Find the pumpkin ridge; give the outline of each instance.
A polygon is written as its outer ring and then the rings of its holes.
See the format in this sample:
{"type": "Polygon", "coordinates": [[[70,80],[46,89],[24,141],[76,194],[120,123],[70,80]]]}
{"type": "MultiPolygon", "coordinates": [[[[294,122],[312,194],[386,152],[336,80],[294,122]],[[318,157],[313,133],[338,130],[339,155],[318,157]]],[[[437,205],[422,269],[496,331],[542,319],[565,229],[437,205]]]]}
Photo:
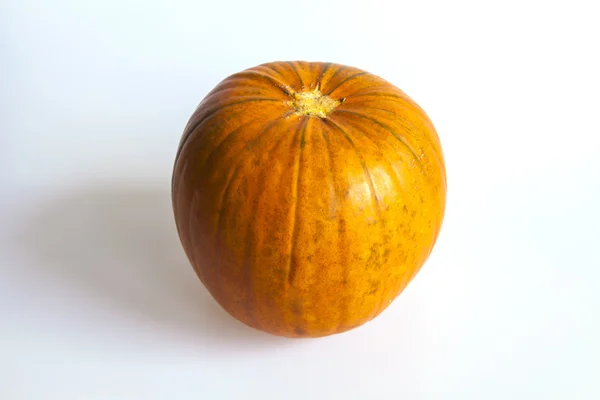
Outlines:
{"type": "Polygon", "coordinates": [[[332,65],[331,61],[330,63],[326,63],[318,77],[316,79],[315,87],[318,91],[320,88],[321,82],[325,74],[332,65]]]}
{"type": "Polygon", "coordinates": [[[294,211],[292,215],[292,233],[290,242],[289,263],[287,270],[287,282],[291,287],[296,274],[297,267],[294,263],[294,253],[299,229],[297,221],[299,210],[299,196],[302,161],[302,156],[304,147],[303,143],[307,125],[310,119],[306,118],[299,124],[298,135],[300,135],[299,142],[299,152],[294,182],[294,211]]]}
{"type": "MultiPolygon", "coordinates": [[[[253,271],[261,266],[252,257],[253,250],[257,251],[254,240],[255,235],[252,230],[255,225],[259,215],[258,208],[260,201],[260,195],[254,199],[250,219],[248,223],[248,230],[245,237],[249,238],[246,245],[243,270],[244,278],[245,282],[247,282],[248,298],[247,306],[249,315],[251,318],[255,328],[261,329],[265,326],[254,316],[256,308],[256,291],[254,286],[253,271]]],[[[248,144],[252,142],[258,143],[259,139],[275,128],[275,125],[293,114],[293,112],[289,112],[278,118],[260,134],[254,138],[248,141],[248,144]]],[[[279,140],[270,142],[270,147],[263,149],[265,153],[270,154],[279,147],[287,135],[283,134],[279,140]]],[[[258,179],[258,184],[262,189],[267,179],[258,179]]],[[[267,173],[269,169],[268,168],[261,171],[263,175],[267,173]]],[[[257,193],[263,193],[261,188],[257,193]]],[[[266,156],[267,161],[270,157],[266,156]]]]}
{"type": "Polygon", "coordinates": [[[230,77],[230,78],[239,77],[243,76],[244,74],[249,75],[253,75],[256,77],[260,77],[267,81],[286,95],[290,95],[289,88],[288,90],[288,85],[286,85],[282,82],[266,74],[261,72],[254,69],[251,69],[244,71],[230,77]]]}
{"type": "MultiPolygon", "coordinates": [[[[223,214],[224,205],[224,201],[227,196],[230,186],[233,180],[233,175],[236,173],[237,169],[241,168],[243,164],[243,161],[247,161],[242,157],[240,157],[240,161],[241,160],[228,177],[223,193],[219,202],[218,210],[218,222],[216,235],[218,239],[220,235],[220,230],[221,218],[223,214]]],[[[286,115],[269,122],[264,125],[263,129],[261,129],[262,133],[258,135],[260,136],[267,132],[275,126],[275,125],[288,115],[286,115]]],[[[245,124],[239,128],[246,127],[257,121],[252,121],[246,124],[245,124]]],[[[224,142],[227,138],[221,142],[219,146],[224,142]]],[[[229,137],[233,134],[230,134],[226,137],[229,137]]]]}
{"type": "MultiPolygon", "coordinates": [[[[437,132],[426,112],[410,97],[395,87],[394,89],[400,92],[400,95],[392,93],[361,93],[347,96],[347,99],[354,99],[362,97],[374,96],[375,97],[387,97],[399,99],[400,103],[391,103],[395,106],[401,107],[414,113],[422,120],[424,125],[433,133],[438,142],[437,145],[432,146],[435,148],[439,148],[440,152],[439,156],[443,160],[443,153],[437,132]]],[[[422,133],[426,135],[426,131],[422,133]]]]}
{"type": "Polygon", "coordinates": [[[267,96],[268,93],[263,93],[271,90],[273,88],[267,87],[253,87],[249,85],[244,89],[248,91],[247,93],[242,93],[234,94],[240,91],[240,85],[236,85],[234,86],[225,86],[215,91],[211,91],[202,101],[203,103],[199,104],[199,106],[207,102],[213,101],[215,97],[222,96],[229,99],[233,98],[256,97],[261,97],[256,95],[261,95],[266,98],[272,98],[267,96]],[[229,92],[233,92],[233,95],[229,94],[229,92]]]}
{"type": "Polygon", "coordinates": [[[290,61],[286,61],[285,63],[290,66],[290,67],[295,74],[299,81],[300,85],[300,90],[304,89],[305,85],[301,76],[299,72],[294,63],[290,61]]]}
{"type": "MultiPolygon", "coordinates": [[[[228,77],[206,95],[199,106],[206,102],[206,100],[216,97],[215,95],[222,95],[224,91],[231,89],[254,88],[268,92],[272,97],[280,99],[280,100],[287,97],[288,93],[283,90],[284,86],[282,83],[278,83],[274,83],[268,79],[257,79],[256,74],[250,74],[249,72],[244,75],[240,73],[228,77]]],[[[278,82],[277,79],[259,71],[253,71],[261,73],[265,77],[271,78],[276,82],[278,82]]],[[[244,97],[243,93],[240,97],[244,97]]],[[[222,97],[227,98],[227,95],[222,97]]]]}
{"type": "MultiPolygon", "coordinates": [[[[334,165],[333,154],[330,143],[329,137],[325,134],[325,130],[321,130],[322,136],[325,142],[328,155],[328,163],[329,167],[328,169],[329,173],[328,175],[331,180],[329,186],[333,194],[332,204],[335,209],[335,217],[339,239],[337,243],[339,249],[338,253],[340,254],[340,264],[344,267],[342,280],[347,281],[349,277],[349,271],[346,252],[342,250],[345,237],[345,230],[341,229],[342,220],[338,216],[338,202],[337,189],[335,185],[335,178],[333,166],[334,165]]],[[[338,330],[348,319],[348,307],[342,306],[341,305],[339,319],[336,325],[338,330]]],[[[319,119],[324,127],[328,129],[331,132],[332,127],[327,123],[328,119],[319,119]]]]}
{"type": "Polygon", "coordinates": [[[201,125],[213,117],[220,112],[226,109],[236,105],[252,102],[267,101],[280,102],[281,100],[269,98],[257,97],[259,98],[249,98],[231,103],[221,106],[216,107],[215,110],[206,113],[194,124],[190,127],[186,127],[184,131],[185,132],[178,149],[175,159],[177,164],[182,151],[185,146],[190,138],[201,125]]]}
{"type": "Polygon", "coordinates": [[[256,81],[252,78],[261,78],[278,89],[284,94],[288,96],[290,95],[290,93],[287,85],[277,79],[273,78],[273,77],[262,72],[258,71],[254,69],[250,69],[236,74],[227,79],[238,77],[242,77],[249,74],[248,79],[256,81]]]}
{"type": "Polygon", "coordinates": [[[369,72],[363,71],[356,73],[349,76],[344,79],[339,83],[327,92],[326,95],[329,96],[336,90],[342,86],[342,85],[355,78],[369,74],[369,72]]]}
{"type": "Polygon", "coordinates": [[[339,109],[335,111],[342,112],[352,114],[357,116],[368,120],[378,125],[384,129],[388,131],[401,143],[407,148],[412,155],[414,159],[424,172],[426,172],[419,157],[414,149],[392,129],[388,126],[373,118],[359,112],[343,109],[339,109]]]}
{"type": "MultiPolygon", "coordinates": [[[[329,168],[327,169],[328,173],[328,178],[330,179],[329,186],[330,190],[333,194],[333,199],[331,202],[328,213],[330,214],[330,218],[337,213],[337,197],[332,168],[333,164],[333,159],[332,152],[330,146],[329,140],[323,129],[321,129],[321,135],[325,143],[327,154],[327,159],[329,168]],[[331,212],[331,207],[334,207],[334,213],[331,212]]],[[[328,127],[325,119],[319,119],[319,120],[323,126],[328,127]]]]}
{"type": "MultiPolygon", "coordinates": [[[[198,168],[198,173],[193,175],[195,176],[192,179],[191,187],[195,187],[199,180],[208,163],[211,159],[216,149],[221,147],[225,141],[236,134],[240,130],[256,122],[256,120],[252,120],[238,127],[228,134],[226,136],[219,144],[216,148],[213,149],[205,161],[203,165],[198,168]]],[[[195,201],[197,192],[193,192],[189,204],[189,215],[193,215],[195,201]]],[[[176,225],[178,232],[180,236],[185,233],[180,230],[182,229],[178,221],[176,221],[176,225]]],[[[180,209],[180,199],[176,199],[176,204],[177,209],[180,209]]],[[[192,230],[192,224],[191,219],[188,225],[188,231],[192,230]]],[[[192,236],[190,234],[189,238],[190,242],[192,240],[192,236]]],[[[174,180],[172,186],[176,185],[174,180]]],[[[183,146],[180,151],[183,152],[183,146]]],[[[174,172],[178,169],[174,168],[174,172]]],[[[203,276],[201,276],[201,279],[204,279],[203,276]]],[[[201,273],[198,275],[204,275],[201,273]]]]}
{"type": "MultiPolygon", "coordinates": [[[[327,84],[331,82],[339,73],[343,71],[344,68],[341,66],[337,64],[331,64],[332,67],[337,67],[326,83],[327,84]]],[[[322,80],[325,76],[325,72],[332,68],[330,68],[325,71],[324,72],[322,77],[321,78],[321,82],[322,84],[322,80]]]]}
{"type": "MultiPolygon", "coordinates": [[[[390,89],[390,84],[386,82],[387,83],[381,84],[379,84],[362,88],[358,91],[352,94],[347,95],[346,97],[347,99],[351,99],[363,96],[374,94],[378,94],[378,92],[371,92],[363,93],[363,91],[377,89],[383,88],[388,89],[390,89]]],[[[393,93],[389,93],[390,95],[393,93]]]]}
{"type": "MultiPolygon", "coordinates": [[[[218,211],[217,224],[215,236],[215,246],[217,253],[217,259],[222,262],[224,250],[222,242],[223,238],[222,232],[223,228],[224,212],[226,199],[230,197],[231,186],[238,176],[243,167],[244,163],[248,161],[244,157],[240,157],[240,162],[234,167],[233,171],[229,174],[217,207],[218,211]]],[[[253,295],[251,276],[248,263],[249,259],[247,252],[251,249],[249,240],[247,245],[242,268],[243,273],[246,279],[247,285],[246,294],[247,298],[246,305],[248,317],[254,324],[259,325],[254,317],[252,309],[253,295]]],[[[267,123],[260,129],[261,133],[257,136],[262,136],[268,132],[286,116],[283,116],[267,123]]],[[[248,223],[248,230],[251,231],[253,218],[248,223]]],[[[244,126],[251,125],[253,121],[244,126]]],[[[252,235],[245,235],[248,237],[252,237],[252,235]]],[[[222,274],[217,276],[222,278],[222,274]]]]}
{"type": "MultiPolygon", "coordinates": [[[[416,126],[408,119],[392,111],[383,108],[368,106],[360,106],[361,109],[371,109],[386,112],[395,116],[395,118],[408,124],[412,130],[419,133],[421,137],[423,137],[425,141],[429,146],[431,151],[435,157],[438,167],[443,167],[438,153],[437,148],[431,141],[428,135],[425,134],[421,129],[416,126]]],[[[407,131],[410,132],[410,130],[407,131]]]]}
{"type": "MultiPolygon", "coordinates": [[[[375,145],[375,147],[379,149],[383,158],[389,163],[392,170],[394,174],[393,174],[396,180],[396,186],[401,189],[405,191],[405,185],[399,177],[398,171],[396,170],[395,163],[392,163],[389,158],[385,153],[385,152],[376,141],[366,134],[365,130],[359,127],[359,126],[348,121],[346,124],[351,125],[356,129],[360,131],[363,135],[366,138],[375,145]]],[[[392,147],[392,148],[402,162],[402,156],[397,150],[392,147]]],[[[338,125],[341,124],[337,121],[338,125]]]]}
{"type": "MultiPolygon", "coordinates": [[[[253,120],[241,125],[230,133],[226,135],[226,136],[217,146],[213,148],[202,166],[198,169],[198,173],[194,177],[190,185],[191,187],[195,187],[197,183],[209,162],[213,156],[216,150],[221,147],[226,140],[232,136],[234,136],[240,130],[250,125],[257,121],[253,120]]],[[[193,202],[195,198],[195,193],[192,196],[191,202],[193,202]]]]}
{"type": "MultiPolygon", "coordinates": [[[[366,131],[354,122],[353,124],[350,120],[344,123],[351,125],[361,132],[363,135],[379,148],[381,152],[383,157],[390,163],[390,166],[394,173],[397,183],[398,188],[402,190],[402,191],[406,190],[406,183],[401,179],[396,167],[396,164],[391,162],[387,156],[386,157],[385,152],[366,132],[366,131]]],[[[401,162],[406,155],[400,153],[397,149],[392,146],[391,148],[398,157],[401,162]]]]}
{"type": "MultiPolygon", "coordinates": [[[[376,194],[371,174],[365,162],[363,155],[359,151],[356,145],[347,132],[337,123],[334,120],[330,119],[326,121],[331,124],[338,130],[339,130],[349,143],[355,152],[359,160],[364,172],[368,182],[370,188],[371,194],[371,198],[379,218],[381,219],[381,211],[379,205],[379,201],[376,194]]],[[[376,221],[379,223],[380,221],[376,221]]]]}
{"type": "MultiPolygon", "coordinates": [[[[393,93],[371,92],[363,93],[357,92],[359,93],[352,94],[347,96],[348,99],[353,99],[363,97],[373,96],[374,97],[389,97],[393,98],[404,99],[404,97],[400,95],[393,93]]],[[[364,89],[369,89],[376,88],[377,86],[375,87],[368,87],[364,89]]],[[[382,85],[383,88],[386,85],[382,85]]]]}
{"type": "Polygon", "coordinates": [[[285,84],[286,78],[284,74],[280,71],[270,64],[263,64],[253,68],[252,70],[260,73],[264,75],[272,78],[274,82],[271,82],[271,84],[275,84],[279,89],[283,88],[282,92],[287,96],[290,96],[289,89],[289,85],[285,84]],[[272,76],[273,73],[276,76],[272,76]]]}
{"type": "MultiPolygon", "coordinates": [[[[359,160],[365,175],[370,191],[372,204],[376,212],[377,218],[376,222],[379,226],[380,234],[380,243],[383,243],[383,239],[385,236],[385,225],[375,187],[373,181],[371,173],[364,159],[364,156],[359,151],[356,145],[347,132],[338,124],[334,121],[330,119],[328,122],[332,124],[335,128],[339,130],[349,143],[355,152],[359,160]]],[[[379,280],[381,280],[382,270],[380,272],[379,280]]],[[[377,243],[374,243],[373,246],[374,248],[377,243]]],[[[376,252],[380,253],[379,248],[376,252]]]]}
{"type": "MultiPolygon", "coordinates": [[[[351,124],[348,120],[347,124],[351,126],[362,134],[367,140],[371,142],[374,146],[381,154],[381,156],[390,167],[392,174],[392,179],[395,179],[394,185],[401,190],[404,190],[404,184],[401,183],[398,173],[394,164],[390,160],[378,143],[365,133],[366,132],[357,125],[351,124]]],[[[386,296],[381,296],[379,304],[375,310],[374,314],[375,316],[380,313],[383,301],[386,296]]],[[[331,118],[330,122],[335,124],[344,129],[344,124],[340,124],[340,122],[334,122],[331,118]]],[[[383,232],[382,233],[382,240],[385,236],[385,230],[382,225],[383,232]]],[[[381,290],[384,294],[387,290],[384,286],[381,290]]],[[[381,215],[379,215],[380,220],[384,221],[381,215]]],[[[400,154],[394,149],[396,153],[400,158],[400,154]]],[[[379,280],[382,281],[380,276],[379,280]]],[[[368,177],[370,178],[372,183],[372,178],[368,177]]]]}

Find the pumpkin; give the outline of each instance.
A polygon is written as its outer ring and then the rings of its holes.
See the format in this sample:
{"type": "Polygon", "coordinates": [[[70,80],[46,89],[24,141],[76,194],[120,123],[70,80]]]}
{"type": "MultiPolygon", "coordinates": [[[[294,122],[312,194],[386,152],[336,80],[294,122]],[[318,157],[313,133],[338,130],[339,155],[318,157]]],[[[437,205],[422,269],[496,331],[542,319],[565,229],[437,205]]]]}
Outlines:
{"type": "Polygon", "coordinates": [[[199,278],[217,302],[234,317],[249,326],[276,335],[291,337],[318,337],[340,333],[358,327],[380,314],[403,290],[427,260],[438,236],[444,215],[446,195],[446,173],[440,141],[432,122],[421,108],[401,90],[380,77],[356,68],[332,63],[310,62],[271,62],[238,72],[223,80],[202,100],[185,127],[178,149],[173,172],[172,197],[175,220],[182,245],[199,278]]]}

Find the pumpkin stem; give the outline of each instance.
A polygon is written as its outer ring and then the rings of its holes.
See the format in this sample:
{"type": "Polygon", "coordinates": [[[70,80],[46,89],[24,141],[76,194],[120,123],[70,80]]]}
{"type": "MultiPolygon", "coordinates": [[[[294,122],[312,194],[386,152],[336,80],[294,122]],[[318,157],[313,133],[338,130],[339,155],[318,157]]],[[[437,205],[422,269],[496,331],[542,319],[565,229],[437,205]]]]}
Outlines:
{"type": "Polygon", "coordinates": [[[333,111],[336,107],[342,103],[341,101],[333,99],[321,93],[317,87],[311,91],[292,92],[291,95],[293,99],[288,104],[295,109],[296,115],[315,116],[320,118],[324,118],[333,111]]]}

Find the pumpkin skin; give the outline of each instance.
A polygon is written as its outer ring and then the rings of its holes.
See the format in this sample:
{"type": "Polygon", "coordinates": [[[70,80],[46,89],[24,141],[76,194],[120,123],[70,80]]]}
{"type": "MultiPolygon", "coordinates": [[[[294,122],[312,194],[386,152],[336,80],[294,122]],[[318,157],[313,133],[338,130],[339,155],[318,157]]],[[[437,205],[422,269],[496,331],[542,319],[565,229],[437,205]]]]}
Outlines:
{"type": "Polygon", "coordinates": [[[270,62],[237,73],[223,80],[202,100],[185,127],[175,161],[172,186],[174,215],[182,245],[197,275],[217,302],[231,315],[251,327],[282,337],[317,337],[340,333],[362,325],[380,314],[412,280],[432,251],[442,224],[446,198],[446,171],[440,142],[434,126],[424,111],[405,93],[384,79],[362,70],[336,63],[298,62],[270,62]]]}

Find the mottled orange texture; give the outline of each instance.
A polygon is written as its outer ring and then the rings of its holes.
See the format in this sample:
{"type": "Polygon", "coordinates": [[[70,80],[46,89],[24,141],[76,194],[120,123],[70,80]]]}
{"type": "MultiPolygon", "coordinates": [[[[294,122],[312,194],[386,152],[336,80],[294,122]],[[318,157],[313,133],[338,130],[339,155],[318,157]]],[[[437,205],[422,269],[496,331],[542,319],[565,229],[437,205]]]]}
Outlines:
{"type": "Polygon", "coordinates": [[[248,69],[224,79],[201,101],[184,130],[175,162],[172,186],[173,207],[179,235],[187,255],[202,283],[225,310],[247,325],[272,334],[290,337],[317,337],[339,333],[360,326],[378,315],[401,293],[427,259],[437,239],[444,215],[446,196],[446,173],[441,145],[435,129],[425,112],[405,93],[382,78],[356,68],[331,63],[309,62],[271,62],[248,69]]]}

